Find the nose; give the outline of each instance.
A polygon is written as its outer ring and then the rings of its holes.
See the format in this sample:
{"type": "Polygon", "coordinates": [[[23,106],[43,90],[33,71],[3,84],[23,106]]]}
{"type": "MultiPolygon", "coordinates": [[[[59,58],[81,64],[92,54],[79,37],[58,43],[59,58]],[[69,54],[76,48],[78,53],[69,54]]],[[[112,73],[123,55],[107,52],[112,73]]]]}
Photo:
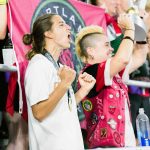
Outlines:
{"type": "Polygon", "coordinates": [[[109,48],[110,52],[113,52],[114,50],[115,49],[110,46],[109,48]]]}
{"type": "Polygon", "coordinates": [[[71,26],[67,24],[66,25],[67,30],[71,30],[71,26]]]}

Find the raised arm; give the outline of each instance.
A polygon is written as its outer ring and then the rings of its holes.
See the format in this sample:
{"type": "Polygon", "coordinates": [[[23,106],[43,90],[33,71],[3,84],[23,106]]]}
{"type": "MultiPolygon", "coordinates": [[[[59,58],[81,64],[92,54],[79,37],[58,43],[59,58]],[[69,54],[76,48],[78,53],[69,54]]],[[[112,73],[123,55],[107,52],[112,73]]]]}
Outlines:
{"type": "Polygon", "coordinates": [[[131,58],[133,50],[134,42],[134,33],[135,28],[133,23],[130,18],[127,14],[121,14],[118,19],[118,23],[121,28],[124,29],[125,29],[124,37],[117,52],[113,58],[111,59],[110,66],[110,76],[111,78],[125,68],[129,62],[131,58]]]}
{"type": "Polygon", "coordinates": [[[129,73],[131,73],[140,67],[145,61],[148,55],[148,59],[149,61],[150,51],[150,13],[146,12],[145,10],[141,10],[139,13],[139,15],[142,19],[143,17],[144,24],[145,22],[146,27],[149,32],[147,34],[147,44],[135,44],[133,53],[132,58],[131,66],[129,70],[129,73]]]}
{"type": "Polygon", "coordinates": [[[141,66],[143,65],[146,60],[149,49],[149,48],[148,44],[136,44],[134,48],[133,55],[132,56],[131,63],[129,71],[129,74],[136,70],[141,66]]]}

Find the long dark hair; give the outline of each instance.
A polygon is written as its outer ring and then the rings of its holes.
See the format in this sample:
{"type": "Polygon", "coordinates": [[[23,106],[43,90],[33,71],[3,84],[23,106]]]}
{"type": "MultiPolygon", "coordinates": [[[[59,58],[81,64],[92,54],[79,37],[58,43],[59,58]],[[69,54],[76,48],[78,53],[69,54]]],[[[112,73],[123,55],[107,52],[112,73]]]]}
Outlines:
{"type": "Polygon", "coordinates": [[[32,49],[26,54],[27,59],[29,59],[30,60],[35,54],[42,53],[45,46],[45,38],[44,33],[47,31],[51,30],[53,23],[52,18],[57,14],[45,14],[41,16],[34,22],[31,34],[25,34],[23,37],[23,43],[26,45],[32,45],[32,49]]]}

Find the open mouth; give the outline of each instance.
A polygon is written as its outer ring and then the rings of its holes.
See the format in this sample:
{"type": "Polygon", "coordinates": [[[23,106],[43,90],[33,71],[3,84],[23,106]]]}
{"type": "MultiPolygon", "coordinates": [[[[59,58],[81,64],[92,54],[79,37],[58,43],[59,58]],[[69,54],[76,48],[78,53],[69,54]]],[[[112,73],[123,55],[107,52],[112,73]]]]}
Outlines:
{"type": "Polygon", "coordinates": [[[68,38],[71,43],[71,33],[69,33],[67,37],[68,37],[68,38]]]}

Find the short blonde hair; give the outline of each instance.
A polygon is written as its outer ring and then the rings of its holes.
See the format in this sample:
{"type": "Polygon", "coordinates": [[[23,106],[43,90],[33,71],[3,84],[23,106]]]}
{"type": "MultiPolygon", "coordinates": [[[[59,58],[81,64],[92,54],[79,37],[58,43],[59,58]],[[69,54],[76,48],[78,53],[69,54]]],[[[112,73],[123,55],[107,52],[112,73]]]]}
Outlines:
{"type": "Polygon", "coordinates": [[[81,47],[81,42],[84,37],[89,35],[96,34],[104,34],[104,32],[103,28],[97,25],[93,25],[89,26],[82,28],[78,34],[77,34],[75,42],[75,47],[77,54],[85,64],[87,57],[85,53],[84,53],[82,48],[81,47]]]}
{"type": "Polygon", "coordinates": [[[146,9],[145,7],[146,11],[150,12],[150,0],[147,0],[146,9]]]}

